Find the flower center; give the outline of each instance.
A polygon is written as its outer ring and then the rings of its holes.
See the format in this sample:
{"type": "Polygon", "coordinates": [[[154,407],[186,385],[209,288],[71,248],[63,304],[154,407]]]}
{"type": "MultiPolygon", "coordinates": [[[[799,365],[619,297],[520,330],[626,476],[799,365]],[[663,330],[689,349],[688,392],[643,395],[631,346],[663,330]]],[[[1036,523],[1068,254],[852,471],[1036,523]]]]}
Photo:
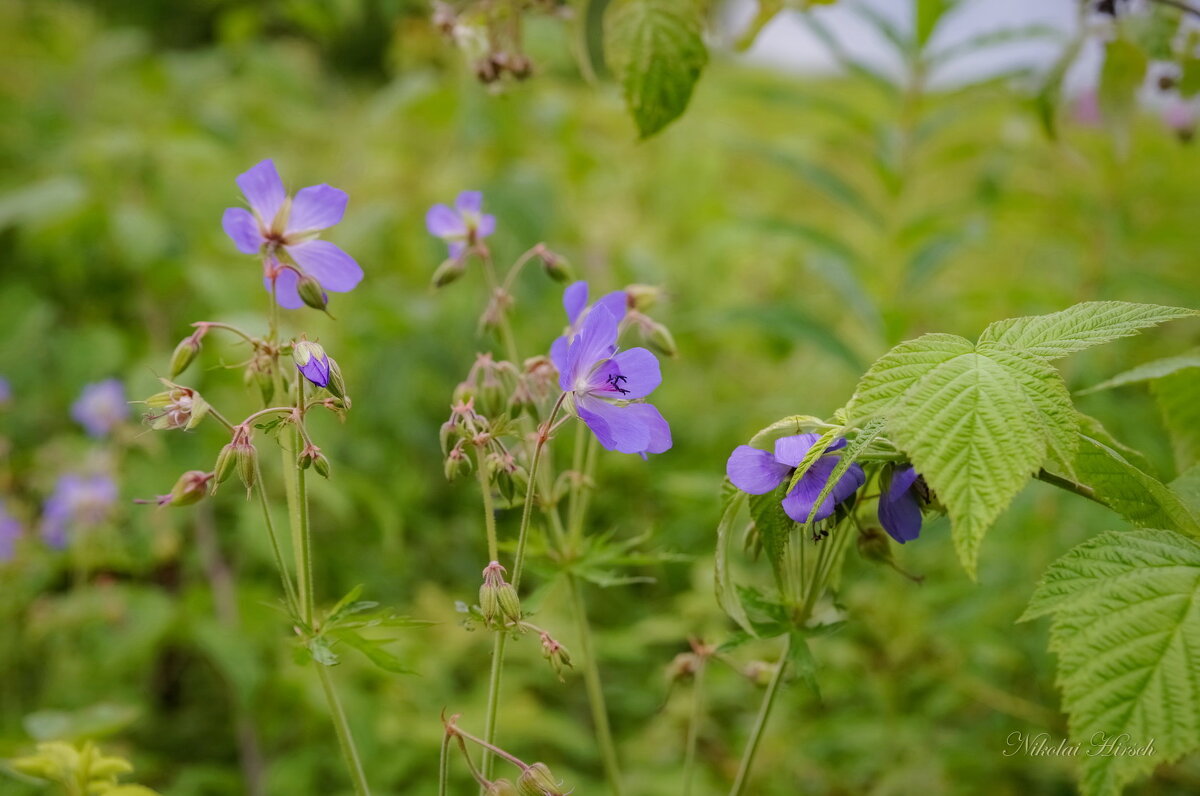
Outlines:
{"type": "Polygon", "coordinates": [[[606,384],[613,390],[618,392],[623,395],[628,394],[630,390],[620,387],[622,382],[627,382],[628,380],[626,376],[619,374],[610,374],[606,380],[606,384]]]}

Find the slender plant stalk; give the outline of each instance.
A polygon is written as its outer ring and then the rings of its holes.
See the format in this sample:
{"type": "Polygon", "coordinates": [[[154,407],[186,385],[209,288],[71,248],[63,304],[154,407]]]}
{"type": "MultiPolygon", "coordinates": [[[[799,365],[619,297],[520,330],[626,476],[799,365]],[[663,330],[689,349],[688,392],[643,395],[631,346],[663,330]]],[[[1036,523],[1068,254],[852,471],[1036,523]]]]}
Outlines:
{"type": "Polygon", "coordinates": [[[315,663],[325,696],[330,709],[339,744],[357,796],[370,796],[370,789],[362,766],[360,757],[354,742],[345,712],[334,688],[329,667],[319,663],[315,663]]]}
{"type": "MultiPolygon", "coordinates": [[[[541,430],[535,446],[529,472],[528,483],[511,580],[514,589],[518,589],[522,572],[533,503],[537,487],[537,476],[542,453],[546,440],[541,430]]],[[[487,744],[494,744],[499,712],[499,701],[503,660],[508,633],[504,631],[497,631],[494,640],[486,710],[484,739],[487,744]]],[[[565,392],[557,399],[544,426],[545,434],[549,432],[566,398],[565,392]]],[[[485,745],[482,761],[484,777],[491,779],[495,757],[485,745]]],[[[485,485],[485,494],[489,491],[485,485]]]]}
{"type": "Polygon", "coordinates": [[[1040,469],[1035,475],[1037,479],[1079,496],[1108,507],[1106,503],[1095,495],[1094,490],[1090,487],[1056,475],[1044,469],[1040,469]]]}
{"type": "Polygon", "coordinates": [[[298,424],[303,422],[303,411],[305,396],[305,384],[303,376],[297,370],[296,383],[296,406],[299,413],[293,433],[292,468],[295,475],[297,518],[300,531],[299,536],[298,563],[299,571],[303,573],[301,581],[301,592],[304,602],[302,607],[304,620],[311,628],[315,614],[315,600],[312,565],[312,549],[307,486],[307,471],[300,463],[299,452],[302,442],[302,431],[298,424]]]}
{"type": "Polygon", "coordinates": [[[699,732],[703,714],[703,692],[705,675],[707,668],[707,658],[702,660],[694,675],[692,693],[692,704],[686,743],[682,788],[682,796],[690,796],[692,786],[699,732]]]}
{"type": "Polygon", "coordinates": [[[294,616],[299,616],[299,601],[288,569],[284,561],[271,514],[262,475],[261,465],[255,461],[255,485],[254,490],[258,495],[266,527],[277,567],[283,584],[285,596],[289,609],[294,616]]]}
{"type": "Polygon", "coordinates": [[[611,793],[615,796],[621,796],[622,792],[620,769],[611,730],[597,662],[579,578],[574,573],[568,572],[566,577],[570,589],[581,647],[585,685],[594,726],[604,768],[611,793]]]}
{"type": "Polygon", "coordinates": [[[775,672],[765,694],[745,749],[734,784],[730,792],[730,796],[740,796],[746,792],[750,771],[784,676],[793,643],[793,635],[789,633],[775,672]]]}
{"type": "Polygon", "coordinates": [[[439,777],[438,796],[448,796],[449,747],[451,736],[450,732],[445,732],[443,738],[440,751],[439,764],[439,777]]]}
{"type": "Polygon", "coordinates": [[[489,481],[481,461],[476,466],[482,496],[484,509],[489,561],[497,561],[499,556],[494,501],[489,481]]]}

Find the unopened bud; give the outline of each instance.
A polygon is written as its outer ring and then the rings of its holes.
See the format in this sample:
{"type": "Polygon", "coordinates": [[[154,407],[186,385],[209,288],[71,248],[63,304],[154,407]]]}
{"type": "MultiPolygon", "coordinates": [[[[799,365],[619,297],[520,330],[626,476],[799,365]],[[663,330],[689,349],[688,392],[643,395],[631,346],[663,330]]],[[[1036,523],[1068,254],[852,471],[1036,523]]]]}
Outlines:
{"type": "Polygon", "coordinates": [[[631,284],[624,288],[630,308],[641,312],[645,312],[656,304],[661,296],[662,290],[657,286],[641,284],[631,284]]]}
{"type": "Polygon", "coordinates": [[[328,296],[316,279],[307,275],[302,275],[297,283],[297,291],[303,302],[309,307],[324,311],[328,303],[328,296]]]}
{"type": "Polygon", "coordinates": [[[257,475],[257,451],[252,443],[247,443],[238,447],[236,454],[238,473],[247,490],[252,489],[256,483],[257,475]]]}
{"type": "Polygon", "coordinates": [[[543,763],[537,762],[523,770],[518,780],[519,793],[525,796],[565,796],[561,782],[556,780],[547,766],[543,763]]]}
{"type": "Polygon", "coordinates": [[[501,611],[498,593],[498,589],[494,586],[485,581],[481,586],[479,592],[479,597],[481,613],[486,624],[490,625],[500,616],[501,611]]]}
{"type": "Polygon", "coordinates": [[[234,470],[236,463],[236,448],[232,442],[225,445],[221,450],[214,466],[213,474],[215,484],[222,483],[227,480],[234,470]]]}
{"type": "Polygon", "coordinates": [[[504,583],[497,591],[498,596],[499,608],[505,619],[515,623],[519,622],[522,616],[519,597],[515,588],[512,584],[504,583]]]}
{"type": "Polygon", "coordinates": [[[774,675],[775,671],[775,665],[762,661],[752,661],[746,665],[742,671],[743,676],[759,687],[767,687],[774,675]]]}
{"type": "Polygon", "coordinates": [[[292,350],[293,360],[298,370],[309,382],[319,387],[327,387],[331,380],[331,361],[323,348],[320,344],[306,340],[302,340],[295,343],[292,350]]]}
{"type": "Polygon", "coordinates": [[[329,370],[329,374],[328,383],[324,386],[332,395],[347,402],[347,407],[349,400],[346,393],[345,382],[339,365],[332,357],[328,358],[329,370]]]}
{"type": "Polygon", "coordinates": [[[667,679],[673,682],[688,679],[694,676],[700,667],[700,660],[698,656],[691,652],[685,652],[677,655],[667,669],[667,679]]]}
{"type": "Polygon", "coordinates": [[[312,468],[320,475],[326,478],[329,477],[330,468],[328,460],[320,449],[320,448],[310,443],[305,445],[298,458],[298,465],[303,469],[307,469],[312,468]]]}
{"type": "Polygon", "coordinates": [[[553,280],[564,283],[573,281],[571,270],[565,258],[549,249],[542,244],[538,244],[536,248],[537,254],[541,261],[545,271],[553,280]]]}
{"type": "Polygon", "coordinates": [[[194,504],[201,500],[206,494],[209,481],[213,478],[215,474],[197,470],[191,470],[181,475],[170,492],[170,506],[185,506],[194,504]]]}
{"type": "Polygon", "coordinates": [[[178,344],[173,353],[170,363],[170,378],[174,378],[181,374],[192,362],[196,357],[201,349],[201,345],[196,335],[189,335],[178,344]]]}
{"type": "Polygon", "coordinates": [[[509,780],[501,778],[492,782],[485,788],[484,792],[485,796],[520,796],[520,792],[514,784],[509,780]]]}
{"type": "Polygon", "coordinates": [[[572,667],[570,655],[567,649],[547,633],[543,631],[540,636],[543,657],[549,662],[557,677],[562,681],[565,669],[572,667]]]}
{"type": "Polygon", "coordinates": [[[450,451],[445,460],[444,467],[444,474],[448,481],[452,481],[460,475],[469,474],[473,468],[473,464],[469,456],[467,456],[461,447],[457,446],[450,451]]]}
{"type": "Polygon", "coordinates": [[[666,326],[657,322],[651,322],[647,334],[647,342],[653,347],[662,353],[667,356],[674,357],[677,353],[677,347],[672,334],[666,326]]]}
{"type": "Polygon", "coordinates": [[[434,288],[442,288],[458,280],[466,272],[466,263],[465,258],[450,258],[444,261],[435,271],[432,278],[432,284],[434,288]]]}

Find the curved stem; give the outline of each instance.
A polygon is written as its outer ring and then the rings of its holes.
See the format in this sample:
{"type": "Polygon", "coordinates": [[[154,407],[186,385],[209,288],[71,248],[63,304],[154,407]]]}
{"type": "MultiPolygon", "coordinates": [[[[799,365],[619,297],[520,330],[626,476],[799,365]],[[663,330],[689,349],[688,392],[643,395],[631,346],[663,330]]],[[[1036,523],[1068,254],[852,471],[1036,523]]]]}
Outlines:
{"type": "Polygon", "coordinates": [[[485,524],[487,539],[489,561],[497,561],[499,556],[494,501],[490,484],[481,462],[477,462],[476,470],[482,494],[485,517],[485,524]]]}
{"type": "Polygon", "coordinates": [[[693,679],[692,707],[688,726],[682,788],[682,796],[690,796],[692,786],[699,732],[703,711],[703,692],[704,678],[707,667],[707,661],[702,659],[693,679]]]}
{"type": "Polygon", "coordinates": [[[786,670],[793,642],[793,634],[789,633],[786,638],[786,643],[775,672],[765,694],[745,749],[734,784],[730,792],[730,796],[741,796],[745,791],[750,771],[786,670]]]}
{"type": "Polygon", "coordinates": [[[193,323],[192,326],[198,328],[203,327],[206,331],[209,329],[219,329],[233,333],[252,345],[256,344],[255,340],[252,336],[240,329],[232,325],[220,322],[211,322],[204,321],[193,323]]]}
{"type": "Polygon", "coordinates": [[[352,735],[345,712],[334,688],[328,666],[319,663],[315,663],[332,717],[339,744],[357,796],[370,796],[370,789],[352,735]]]}
{"type": "Polygon", "coordinates": [[[574,573],[568,572],[566,576],[570,591],[581,644],[585,685],[603,765],[611,793],[615,796],[620,796],[622,792],[620,769],[611,730],[597,662],[579,579],[574,573]]]}

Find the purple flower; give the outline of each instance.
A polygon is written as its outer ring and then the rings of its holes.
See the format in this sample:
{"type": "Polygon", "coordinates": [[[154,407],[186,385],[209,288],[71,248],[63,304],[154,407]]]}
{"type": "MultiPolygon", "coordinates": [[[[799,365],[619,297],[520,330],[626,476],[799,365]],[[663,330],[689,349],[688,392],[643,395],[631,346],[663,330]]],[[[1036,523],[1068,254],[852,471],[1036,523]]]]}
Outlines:
{"type": "Polygon", "coordinates": [[[44,504],[41,532],[43,538],[48,545],[57,549],[66,548],[68,541],[68,531],[74,528],[96,527],[106,521],[117,498],[117,488],[115,482],[106,475],[83,476],[76,474],[65,474],[58,479],[54,492],[44,504]]]}
{"type": "MultiPolygon", "coordinates": [[[[561,374],[563,367],[558,363],[565,363],[569,339],[578,333],[582,323],[593,307],[588,305],[589,290],[588,283],[584,281],[577,281],[565,288],[563,295],[563,303],[568,319],[568,328],[565,334],[556,339],[551,345],[551,358],[559,368],[561,374]]],[[[594,305],[606,308],[619,324],[625,317],[628,305],[627,294],[623,291],[614,291],[598,299],[594,305]]]]}
{"type": "Polygon", "coordinates": [[[18,521],[7,512],[4,502],[0,499],[0,563],[9,561],[13,558],[15,550],[15,544],[21,535],[22,529],[18,521]]]}
{"type": "MultiPolygon", "coordinates": [[[[747,445],[737,446],[727,461],[727,474],[731,482],[742,491],[754,495],[768,494],[790,477],[819,438],[818,434],[806,433],[781,438],[776,441],[773,454],[747,445]]],[[[789,517],[799,523],[807,522],[809,513],[838,463],[839,456],[823,455],[816,460],[782,501],[782,506],[789,517]]],[[[852,464],[840,478],[815,514],[814,520],[823,520],[832,515],[836,505],[849,497],[865,483],[865,475],[859,464],[852,464]]],[[[830,446],[828,450],[836,450],[845,446],[845,440],[839,439],[830,446]]]]}
{"type": "Polygon", "coordinates": [[[97,438],[105,436],[129,416],[129,408],[122,383],[116,379],[110,379],[99,382],[87,384],[71,408],[71,416],[84,427],[88,434],[97,438]]]}
{"type": "Polygon", "coordinates": [[[440,203],[431,207],[427,213],[426,222],[428,231],[434,236],[442,239],[448,244],[450,257],[459,259],[468,245],[474,245],[477,241],[494,233],[496,224],[494,215],[482,214],[482,193],[478,191],[463,191],[458,195],[452,208],[440,203]]]}
{"type": "Polygon", "coordinates": [[[885,484],[878,505],[878,518],[882,526],[893,539],[901,544],[918,538],[922,526],[921,497],[921,483],[918,482],[919,476],[910,464],[895,469],[891,474],[890,481],[885,474],[884,480],[885,484]]]}
{"type": "Polygon", "coordinates": [[[224,212],[222,227],[243,254],[264,254],[264,284],[269,293],[273,290],[280,306],[296,310],[304,305],[297,288],[301,275],[313,278],[324,291],[347,292],[355,288],[363,276],[363,271],[354,259],[336,245],[319,239],[320,232],[342,221],[348,198],[345,192],[325,184],[302,188],[292,198],[288,196],[272,160],[268,158],[237,177],[236,181],[251,208],[229,208],[224,212]]]}
{"type": "Polygon", "coordinates": [[[645,348],[633,348],[617,354],[618,321],[606,307],[597,305],[584,318],[579,330],[564,347],[550,353],[559,373],[560,389],[573,394],[576,411],[606,449],[638,454],[661,453],[671,448],[672,442],[670,427],[657,408],[647,403],[628,403],[649,395],[662,381],[657,357],[645,348]]]}
{"type": "Polygon", "coordinates": [[[300,373],[313,384],[323,388],[328,386],[330,379],[330,363],[328,355],[319,344],[304,340],[296,343],[293,349],[293,359],[300,373]]]}
{"type": "Polygon", "coordinates": [[[7,379],[0,375],[0,407],[5,406],[11,402],[12,397],[11,386],[7,379]]]}

